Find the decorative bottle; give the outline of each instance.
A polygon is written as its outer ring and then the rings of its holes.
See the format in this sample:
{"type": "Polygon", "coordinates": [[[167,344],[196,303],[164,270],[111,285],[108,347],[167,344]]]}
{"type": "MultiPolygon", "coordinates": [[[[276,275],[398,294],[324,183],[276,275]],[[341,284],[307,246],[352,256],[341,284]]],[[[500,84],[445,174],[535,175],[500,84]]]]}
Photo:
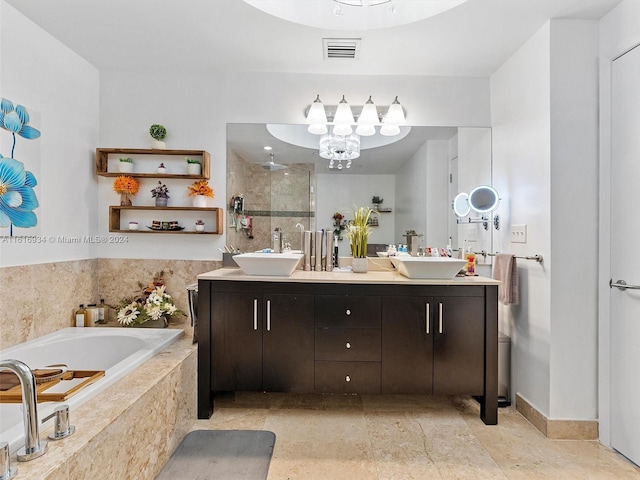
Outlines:
{"type": "Polygon", "coordinates": [[[85,309],[84,304],[80,304],[78,310],[76,310],[75,315],[75,326],[78,327],[84,327],[87,320],[87,313],[85,309]]]}
{"type": "Polygon", "coordinates": [[[98,305],[98,310],[97,319],[96,323],[101,324],[105,324],[106,322],[106,309],[107,307],[105,303],[104,304],[104,299],[100,298],[100,302],[98,305]]]}

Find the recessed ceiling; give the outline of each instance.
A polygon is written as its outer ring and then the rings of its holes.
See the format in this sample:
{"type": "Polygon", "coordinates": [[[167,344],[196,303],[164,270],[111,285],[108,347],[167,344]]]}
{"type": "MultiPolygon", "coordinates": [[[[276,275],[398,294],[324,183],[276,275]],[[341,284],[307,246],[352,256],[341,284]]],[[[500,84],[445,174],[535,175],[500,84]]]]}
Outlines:
{"type": "MultiPolygon", "coordinates": [[[[173,70],[223,72],[278,72],[319,74],[489,76],[550,18],[598,19],[622,0],[470,0],[446,12],[405,25],[373,30],[343,30],[309,27],[275,17],[239,0],[5,0],[11,5],[80,55],[100,70],[173,70]],[[324,59],[321,39],[350,37],[362,39],[358,60],[324,59]]],[[[307,5],[330,0],[294,0],[307,5]]],[[[425,3],[432,0],[411,0],[415,3],[425,3]]]]}
{"type": "Polygon", "coordinates": [[[378,2],[367,7],[351,5],[361,3],[344,0],[340,3],[333,0],[243,0],[254,7],[269,14],[288,21],[317,28],[337,30],[369,30],[381,28],[395,27],[412,23],[432,17],[466,2],[468,0],[431,0],[427,1],[405,0],[395,0],[384,2],[378,2]]]}
{"type": "MultiPolygon", "coordinates": [[[[260,164],[269,161],[269,153],[275,154],[277,163],[284,164],[314,163],[317,173],[352,174],[395,174],[401,165],[429,140],[449,140],[458,132],[456,127],[411,127],[401,140],[375,148],[368,145],[361,152],[361,156],[354,161],[351,169],[340,172],[328,170],[328,160],[321,158],[318,154],[317,142],[315,146],[299,146],[305,143],[306,131],[306,125],[281,125],[280,129],[292,129],[289,135],[298,137],[297,145],[281,140],[269,132],[269,127],[273,129],[274,125],[256,124],[227,124],[227,148],[248,162],[260,164]],[[263,150],[264,145],[272,145],[273,150],[267,153],[263,150]]],[[[311,136],[316,138],[316,142],[320,140],[318,136],[311,136]]]]}

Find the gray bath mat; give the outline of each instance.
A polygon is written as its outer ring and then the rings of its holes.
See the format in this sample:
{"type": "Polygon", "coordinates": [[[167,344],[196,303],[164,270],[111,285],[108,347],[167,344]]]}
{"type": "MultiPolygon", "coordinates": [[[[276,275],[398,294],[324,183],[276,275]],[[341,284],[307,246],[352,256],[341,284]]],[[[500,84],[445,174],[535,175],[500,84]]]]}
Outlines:
{"type": "Polygon", "coordinates": [[[270,462],[275,442],[275,434],[268,431],[234,430],[197,430],[189,433],[184,439],[167,463],[156,480],[266,480],[270,462]]]}

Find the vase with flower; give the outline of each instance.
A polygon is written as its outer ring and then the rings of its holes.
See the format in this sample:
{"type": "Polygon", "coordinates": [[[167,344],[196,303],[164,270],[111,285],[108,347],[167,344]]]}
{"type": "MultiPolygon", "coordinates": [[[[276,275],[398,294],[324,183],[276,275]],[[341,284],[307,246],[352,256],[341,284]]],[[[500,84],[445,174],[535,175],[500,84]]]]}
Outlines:
{"type": "Polygon", "coordinates": [[[134,178],[129,176],[119,175],[114,181],[113,188],[116,193],[120,194],[120,206],[132,206],[132,197],[138,193],[139,189],[139,182],[134,178]]]}
{"type": "Polygon", "coordinates": [[[158,327],[163,328],[168,326],[170,320],[179,315],[185,315],[175,304],[174,299],[166,292],[166,288],[162,279],[164,272],[160,272],[151,283],[145,286],[142,282],[138,282],[139,290],[135,292],[133,296],[124,298],[120,301],[120,305],[114,307],[117,312],[117,320],[121,325],[129,327],[158,327]]]}
{"type": "Polygon", "coordinates": [[[207,206],[207,198],[214,198],[214,194],[213,190],[209,185],[207,180],[201,180],[195,182],[188,187],[188,196],[193,197],[193,207],[203,208],[207,206]]]}
{"type": "Polygon", "coordinates": [[[152,196],[155,200],[156,207],[166,207],[168,202],[169,196],[169,191],[167,186],[160,181],[157,182],[160,184],[151,190],[152,196]]]}
{"type": "Polygon", "coordinates": [[[333,216],[333,223],[334,231],[333,233],[334,237],[338,237],[338,239],[342,239],[342,233],[346,227],[343,214],[339,212],[335,212],[333,216]]]}

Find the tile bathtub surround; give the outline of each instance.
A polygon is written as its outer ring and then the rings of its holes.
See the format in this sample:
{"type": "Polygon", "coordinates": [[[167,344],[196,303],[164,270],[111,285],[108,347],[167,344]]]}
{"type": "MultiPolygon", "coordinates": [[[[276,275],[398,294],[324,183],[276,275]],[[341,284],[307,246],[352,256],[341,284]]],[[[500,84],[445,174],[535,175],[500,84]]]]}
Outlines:
{"type": "MultiPolygon", "coordinates": [[[[195,377],[197,350],[186,335],[164,351],[157,355],[109,388],[70,413],[71,423],[76,426],[76,433],[63,440],[49,443],[49,451],[43,456],[31,462],[15,464],[19,470],[19,478],[29,478],[45,480],[123,479],[140,480],[153,480],[190,429],[196,416],[196,381],[195,377]]],[[[51,428],[41,431],[41,437],[45,439],[51,428]]]]}
{"type": "Polygon", "coordinates": [[[468,397],[357,395],[315,395],[236,393],[235,395],[217,396],[214,414],[209,420],[197,420],[192,429],[264,429],[276,433],[276,442],[268,479],[309,480],[335,480],[430,479],[437,480],[460,479],[561,479],[620,480],[640,478],[640,469],[597,441],[561,441],[547,439],[513,408],[500,409],[498,426],[485,426],[479,418],[477,403],[468,397]]]}
{"type": "Polygon", "coordinates": [[[97,263],[95,259],[80,260],[0,268],[0,350],[72,325],[72,313],[79,303],[87,303],[95,297],[97,283],[96,279],[97,263]]]}
{"type": "MultiPolygon", "coordinates": [[[[101,297],[109,304],[117,304],[120,299],[131,295],[138,287],[138,282],[151,282],[154,274],[164,269],[167,273],[166,278],[167,290],[174,297],[179,308],[188,314],[187,286],[197,281],[197,274],[221,268],[221,261],[121,259],[105,259],[101,258],[0,268],[0,350],[73,325],[73,313],[80,303],[98,302],[101,297]]],[[[184,327],[188,336],[192,334],[189,317],[183,317],[178,322],[184,327]]]]}

